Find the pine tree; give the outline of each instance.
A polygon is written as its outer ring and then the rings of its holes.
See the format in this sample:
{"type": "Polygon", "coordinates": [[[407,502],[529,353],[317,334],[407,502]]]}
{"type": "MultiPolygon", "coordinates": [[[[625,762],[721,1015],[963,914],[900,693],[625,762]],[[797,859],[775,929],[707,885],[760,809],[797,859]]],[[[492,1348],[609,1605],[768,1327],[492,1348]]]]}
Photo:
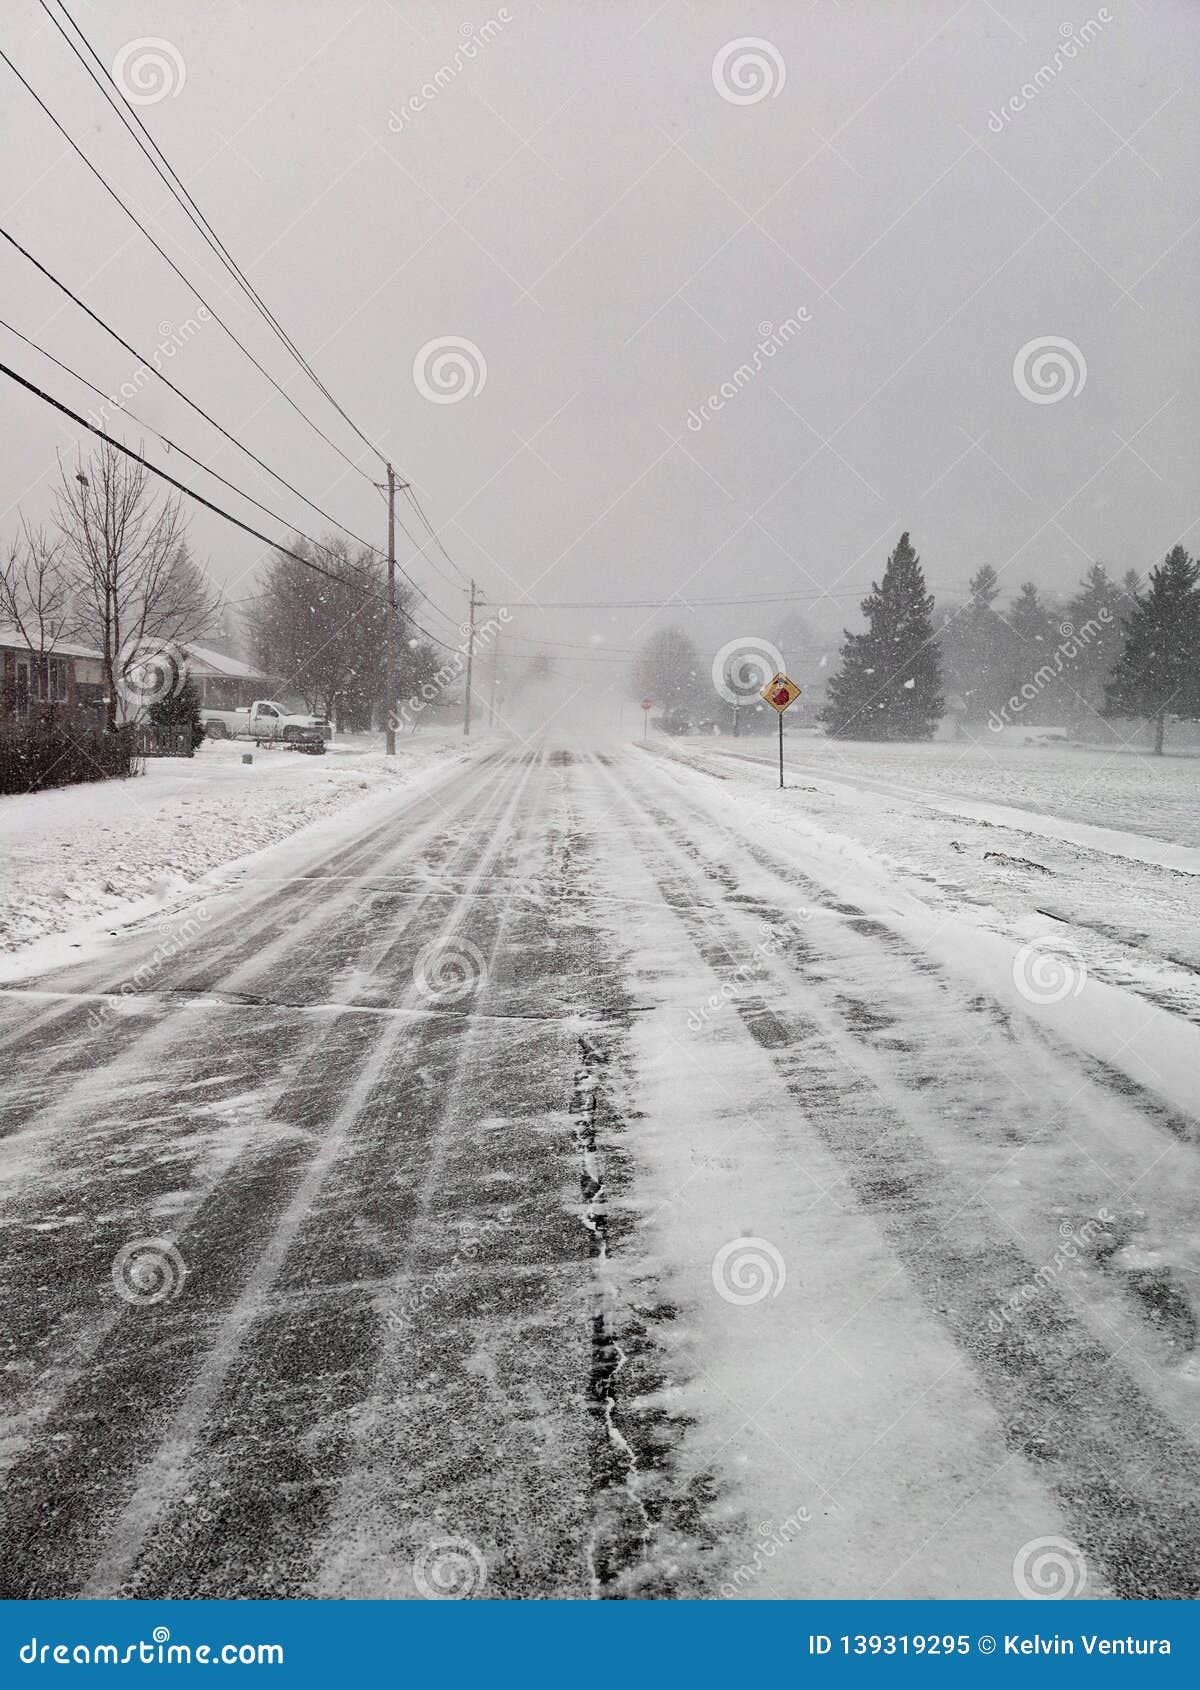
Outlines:
{"type": "Polygon", "coordinates": [[[967,720],[980,721],[993,712],[1005,695],[1012,663],[1013,638],[1004,620],[992,606],[1000,591],[997,573],[989,564],[981,567],[970,582],[968,602],[945,621],[938,635],[948,685],[962,704],[958,707],[967,720]]]}
{"type": "Polygon", "coordinates": [[[1027,724],[1055,722],[1060,719],[1068,699],[1057,670],[1061,661],[1058,651],[1059,627],[1049,607],[1045,605],[1035,584],[1031,581],[1022,584],[1005,617],[1011,636],[1011,654],[1005,704],[998,714],[1012,725],[1012,719],[1020,715],[1027,724]],[[1031,697],[1030,687],[1037,688],[1031,697]]]}
{"type": "Polygon", "coordinates": [[[943,711],[939,657],[932,624],[933,596],[927,593],[919,561],[906,531],[888,560],[882,580],[861,603],[869,626],[864,633],[845,633],[840,671],[830,682],[822,719],[834,737],[880,740],[930,739],[943,711]]]}
{"type": "Polygon", "coordinates": [[[1022,648],[1032,648],[1030,655],[1037,657],[1039,662],[1043,653],[1053,642],[1055,627],[1053,616],[1042,600],[1036,585],[1030,581],[1023,583],[1008,612],[1006,619],[1011,630],[1022,648]]]}
{"type": "Polygon", "coordinates": [[[173,729],[188,723],[192,728],[191,744],[192,751],[198,748],[205,736],[205,726],[201,716],[201,702],[198,690],[190,674],[185,670],[182,683],[178,688],[150,705],[148,711],[149,721],[155,726],[173,729]]]}
{"type": "Polygon", "coordinates": [[[1105,714],[1145,718],[1155,722],[1155,754],[1162,755],[1166,716],[1200,717],[1200,563],[1192,559],[1181,545],[1175,545],[1162,564],[1151,571],[1146,592],[1138,597],[1131,615],[1126,618],[1124,648],[1106,688],[1105,714]]]}
{"type": "Polygon", "coordinates": [[[1125,592],[1111,577],[1103,565],[1097,563],[1090,567],[1067,607],[1064,632],[1080,648],[1071,663],[1069,674],[1068,707],[1076,720],[1086,719],[1104,711],[1105,686],[1121,653],[1123,642],[1122,617],[1131,609],[1125,592]]]}

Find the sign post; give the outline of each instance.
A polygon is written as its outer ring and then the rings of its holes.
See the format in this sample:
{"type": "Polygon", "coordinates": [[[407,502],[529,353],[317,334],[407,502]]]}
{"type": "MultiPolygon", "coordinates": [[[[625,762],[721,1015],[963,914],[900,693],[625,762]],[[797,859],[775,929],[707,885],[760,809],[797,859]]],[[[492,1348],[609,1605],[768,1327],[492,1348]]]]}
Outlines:
{"type": "Polygon", "coordinates": [[[649,697],[644,697],[641,702],[641,706],[643,713],[643,734],[642,739],[644,744],[646,742],[648,727],[649,713],[653,707],[653,700],[649,697]]]}
{"type": "Polygon", "coordinates": [[[784,760],[783,719],[784,713],[801,693],[801,689],[782,672],[778,672],[762,689],[760,696],[776,710],[778,717],[779,739],[778,745],[779,755],[779,786],[781,790],[784,786],[784,760]]]}

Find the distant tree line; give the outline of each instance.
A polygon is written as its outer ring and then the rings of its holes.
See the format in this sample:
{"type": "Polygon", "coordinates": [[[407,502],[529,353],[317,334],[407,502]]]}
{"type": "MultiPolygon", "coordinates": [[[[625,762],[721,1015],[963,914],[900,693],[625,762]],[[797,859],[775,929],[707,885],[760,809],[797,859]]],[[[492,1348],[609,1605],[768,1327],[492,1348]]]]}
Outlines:
{"type": "MultiPolygon", "coordinates": [[[[798,617],[792,616],[776,650],[800,684],[824,694],[817,716],[831,736],[845,739],[927,740],[947,716],[963,731],[1056,723],[1077,730],[1090,719],[1120,717],[1153,723],[1155,751],[1161,754],[1168,720],[1200,717],[1200,564],[1177,544],[1143,584],[1131,570],[1118,583],[1100,563],[1092,564],[1065,606],[1047,605],[1035,582],[1025,581],[1007,604],[1001,604],[998,573],[986,564],[972,577],[966,603],[938,614],[907,531],[889,556],[882,576],[861,603],[866,627],[844,633],[839,662],[822,685],[826,657],[798,617]]],[[[661,629],[647,639],[631,671],[631,691],[652,698],[665,726],[672,731],[736,722],[716,678],[682,629],[661,629]]],[[[749,692],[746,705],[763,722],[774,718],[759,715],[749,692]]]]}

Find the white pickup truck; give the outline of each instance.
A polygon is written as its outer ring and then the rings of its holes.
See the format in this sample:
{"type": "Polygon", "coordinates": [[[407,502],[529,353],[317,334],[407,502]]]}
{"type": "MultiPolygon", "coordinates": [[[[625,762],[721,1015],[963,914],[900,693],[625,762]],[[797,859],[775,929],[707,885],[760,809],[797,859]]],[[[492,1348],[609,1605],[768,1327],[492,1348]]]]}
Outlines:
{"type": "Polygon", "coordinates": [[[311,752],[323,753],[327,729],[325,717],[290,713],[279,702],[259,699],[246,708],[231,710],[202,708],[201,717],[205,725],[206,736],[213,739],[230,738],[252,740],[257,744],[280,742],[311,752]]]}

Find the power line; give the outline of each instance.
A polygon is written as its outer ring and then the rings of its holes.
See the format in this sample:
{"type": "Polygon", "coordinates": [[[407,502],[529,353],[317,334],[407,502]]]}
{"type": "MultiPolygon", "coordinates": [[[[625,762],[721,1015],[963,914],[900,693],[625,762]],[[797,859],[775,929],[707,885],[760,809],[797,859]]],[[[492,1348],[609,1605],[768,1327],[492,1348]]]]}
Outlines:
{"type": "Polygon", "coordinates": [[[528,644],[553,647],[557,649],[588,652],[598,656],[607,655],[632,656],[637,654],[635,648],[615,647],[599,648],[593,645],[580,642],[565,641],[525,634],[504,629],[503,638],[521,641],[528,644]]]}
{"type": "Polygon", "coordinates": [[[463,583],[467,583],[467,576],[446,548],[420,502],[416,492],[406,480],[402,488],[444,558],[456,572],[463,583]]]}
{"type": "MultiPolygon", "coordinates": [[[[229,431],[158,369],[154,361],[139,352],[27,249],[6,229],[0,226],[0,235],[144,368],[148,369],[173,393],[259,467],[332,525],[378,556],[383,556],[383,552],[311,499],[229,431]]],[[[455,618],[430,599],[425,591],[402,566],[398,566],[402,575],[430,606],[452,626],[458,626],[455,618]]],[[[76,377],[93,391],[99,391],[82,377],[76,377]]],[[[406,527],[404,531],[414,547],[416,543],[406,527]]],[[[265,508],[247,494],[242,494],[251,502],[265,508]]],[[[294,524],[288,523],[297,532],[301,532],[294,524]]],[[[49,357],[54,356],[39,347],[49,357]]]]}
{"type": "MultiPolygon", "coordinates": [[[[0,361],[0,372],[37,397],[126,456],[130,458],[189,498],[266,545],[343,587],[348,584],[344,578],[268,536],[178,480],[25,378],[0,361]]],[[[450,653],[456,650],[411,617],[406,619],[431,641],[450,653]]],[[[372,597],[383,599],[384,595],[377,588],[363,594],[364,601],[372,597]]]]}
{"type": "MultiPolygon", "coordinates": [[[[676,597],[664,600],[643,599],[591,601],[532,601],[532,608],[542,611],[629,609],[664,609],[685,610],[697,606],[716,606],[770,604],[786,602],[816,602],[828,597],[836,599],[862,596],[872,591],[871,587],[855,587],[836,592],[825,590],[808,593],[799,593],[788,588],[775,593],[752,595],[701,597],[676,597]]],[[[488,608],[496,608],[496,601],[479,601],[488,608]]]]}
{"type": "MultiPolygon", "coordinates": [[[[357,425],[319,375],[293,338],[288,333],[260,295],[218,234],[136,111],[124,97],[104,62],[93,46],[80,25],[70,12],[63,0],[55,0],[58,7],[103,74],[105,80],[119,97],[119,102],[96,74],[45,0],[39,0],[39,3],[91,80],[103,95],[156,173],[206,242],[281,342],[314,384],[347,423],[360,440],[382,460],[386,461],[384,452],[357,425]]],[[[416,510],[439,550],[465,585],[466,576],[445,547],[411,488],[405,487],[416,510]]],[[[426,546],[418,542],[402,520],[400,525],[414,550],[420,556],[427,557],[426,546]]],[[[139,222],[142,231],[167,261],[171,261],[139,222]]],[[[447,620],[453,623],[454,619],[450,617],[430,600],[431,605],[447,620]]],[[[322,433],[322,438],[337,450],[337,446],[322,433]]],[[[217,321],[234,338],[222,320],[218,316],[217,321]]],[[[43,103],[39,101],[52,120],[56,121],[43,103]]],[[[437,573],[450,584],[449,579],[438,569],[437,573]]],[[[411,576],[402,570],[406,578],[415,586],[411,576]]],[[[197,290],[193,289],[201,303],[205,303],[197,290]]],[[[20,75],[8,60],[15,74],[20,75]]],[[[133,216],[124,205],[128,215],[133,216]]],[[[425,598],[424,591],[418,587],[425,598]]],[[[85,164],[90,162],[84,157],[85,164]]]]}
{"type": "Polygon", "coordinates": [[[357,473],[370,480],[368,473],[352,460],[302,409],[230,328],[134,213],[84,152],[4,51],[0,48],[0,56],[64,139],[104,189],[160,255],[174,273],[189,289],[238,348],[294,411],[357,473]]]}
{"type": "MultiPolygon", "coordinates": [[[[202,471],[210,475],[224,486],[316,547],[320,552],[329,552],[330,548],[307,533],[278,512],[267,506],[192,454],[153,425],[126,407],[122,410],[140,427],[145,428],[163,442],[167,449],[177,452],[202,471]]],[[[0,317],[0,325],[108,404],[108,395],[71,366],[65,363],[4,319],[0,317]]]]}
{"type": "Polygon", "coordinates": [[[241,269],[138,114],[123,95],[105,63],[63,1],[56,0],[59,8],[111,87],[120,95],[119,103],[96,74],[45,0],[39,0],[43,10],[122,122],[173,197],[291,355],[361,441],[381,459],[385,455],[347,413],[241,269]]]}
{"type": "Polygon", "coordinates": [[[269,475],[332,524],[369,549],[378,550],[310,499],[228,430],[157,368],[154,360],[140,353],[14,237],[8,230],[0,225],[0,236],[5,240],[142,366],[151,371],[173,393],[269,475]]]}

